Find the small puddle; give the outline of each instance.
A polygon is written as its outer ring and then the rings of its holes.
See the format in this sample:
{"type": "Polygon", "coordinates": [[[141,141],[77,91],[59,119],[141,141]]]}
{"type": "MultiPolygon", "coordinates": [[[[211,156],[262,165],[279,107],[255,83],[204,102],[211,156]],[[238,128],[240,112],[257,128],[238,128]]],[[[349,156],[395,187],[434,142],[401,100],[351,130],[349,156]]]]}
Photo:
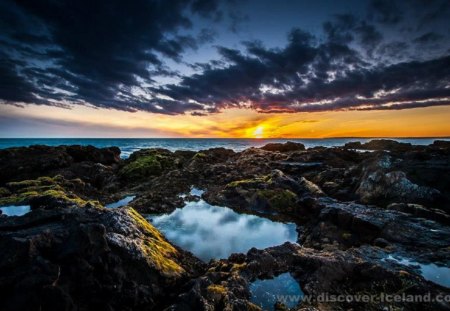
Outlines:
{"type": "Polygon", "coordinates": [[[209,204],[203,200],[195,202],[188,202],[183,208],[179,208],[169,214],[147,216],[148,220],[165,235],[167,239],[178,246],[191,252],[202,260],[207,261],[211,259],[227,258],[233,253],[246,253],[250,248],[255,247],[260,249],[282,244],[287,241],[295,243],[297,239],[296,224],[276,222],[253,215],[239,214],[227,207],[215,206],[209,204]]]}
{"type": "Polygon", "coordinates": [[[257,280],[250,284],[251,302],[259,306],[264,310],[274,310],[274,306],[277,301],[282,303],[289,308],[294,308],[303,298],[304,294],[296,280],[288,273],[284,273],[272,279],[262,280],[257,280]]]}
{"type": "Polygon", "coordinates": [[[128,205],[136,196],[127,196],[122,199],[116,202],[115,202],[105,205],[106,208],[117,208],[128,205]]]}
{"type": "Polygon", "coordinates": [[[428,264],[422,264],[407,258],[396,256],[389,255],[385,260],[391,260],[401,265],[409,266],[415,268],[413,267],[418,267],[420,272],[424,279],[445,287],[450,288],[450,268],[441,266],[436,266],[438,265],[432,263],[428,264]]]}
{"type": "Polygon", "coordinates": [[[205,191],[194,187],[192,189],[191,187],[190,194],[191,195],[201,197],[205,191]]]}
{"type": "MultiPolygon", "coordinates": [[[[205,191],[194,187],[192,187],[189,193],[189,195],[194,196],[201,197],[205,191]]],[[[184,194],[180,194],[179,197],[185,199],[187,196],[187,194],[183,193],[184,194]]]]}
{"type": "Polygon", "coordinates": [[[30,206],[28,205],[23,205],[19,206],[8,206],[0,207],[0,209],[2,212],[2,214],[9,216],[22,216],[30,212],[31,210],[30,206]]]}

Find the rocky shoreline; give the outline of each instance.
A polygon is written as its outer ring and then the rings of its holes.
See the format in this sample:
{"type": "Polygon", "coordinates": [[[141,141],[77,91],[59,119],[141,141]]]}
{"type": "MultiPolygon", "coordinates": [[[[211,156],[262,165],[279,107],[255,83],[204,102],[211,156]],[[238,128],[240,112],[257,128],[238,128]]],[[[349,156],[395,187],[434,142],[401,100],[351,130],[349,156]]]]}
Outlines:
{"type": "MultiPolygon", "coordinates": [[[[343,147],[307,149],[300,143],[269,144],[261,148],[250,148],[241,152],[218,148],[196,152],[149,149],[137,151],[127,159],[120,159],[120,149],[76,146],[12,148],[0,150],[0,206],[29,205],[32,211],[20,217],[0,215],[0,310],[261,310],[250,299],[249,284],[257,279],[265,279],[288,272],[297,280],[306,296],[318,297],[324,293],[332,295],[429,295],[436,297],[450,295],[450,281],[447,273],[438,281],[423,273],[423,266],[450,268],[450,142],[436,141],[428,146],[418,146],[387,140],[374,140],[367,143],[348,143],[343,147]],[[211,204],[229,207],[239,213],[252,214],[271,219],[296,223],[298,233],[298,244],[287,243],[261,250],[252,248],[245,254],[232,254],[229,258],[203,262],[187,251],[173,245],[141,215],[169,213],[200,197],[189,194],[192,187],[204,190],[201,198],[211,204]],[[135,197],[126,207],[107,209],[103,206],[129,195],[135,197]]],[[[450,301],[415,302],[401,301],[388,302],[376,300],[367,302],[303,300],[294,310],[450,310],[450,301]]],[[[279,302],[277,310],[288,309],[279,302]]]]}

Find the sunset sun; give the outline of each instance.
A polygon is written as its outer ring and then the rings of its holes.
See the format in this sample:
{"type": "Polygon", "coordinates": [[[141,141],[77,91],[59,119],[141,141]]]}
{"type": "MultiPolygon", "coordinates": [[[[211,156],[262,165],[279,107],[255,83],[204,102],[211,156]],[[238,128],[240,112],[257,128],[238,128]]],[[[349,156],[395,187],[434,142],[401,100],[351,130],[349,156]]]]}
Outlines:
{"type": "Polygon", "coordinates": [[[253,134],[254,138],[263,138],[264,134],[264,126],[260,125],[262,126],[257,126],[254,131],[253,134]]]}

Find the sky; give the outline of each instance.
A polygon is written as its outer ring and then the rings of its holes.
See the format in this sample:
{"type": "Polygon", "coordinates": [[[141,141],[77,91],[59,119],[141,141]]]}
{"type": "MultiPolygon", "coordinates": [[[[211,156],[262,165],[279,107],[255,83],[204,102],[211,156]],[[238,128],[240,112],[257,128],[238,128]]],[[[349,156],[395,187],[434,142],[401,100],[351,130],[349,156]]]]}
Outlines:
{"type": "Polygon", "coordinates": [[[307,1],[297,0],[136,0],[132,1],[0,0],[0,137],[246,137],[263,138],[380,137],[427,137],[450,136],[450,2],[446,0],[342,0],[338,1],[324,0],[307,1]]]}

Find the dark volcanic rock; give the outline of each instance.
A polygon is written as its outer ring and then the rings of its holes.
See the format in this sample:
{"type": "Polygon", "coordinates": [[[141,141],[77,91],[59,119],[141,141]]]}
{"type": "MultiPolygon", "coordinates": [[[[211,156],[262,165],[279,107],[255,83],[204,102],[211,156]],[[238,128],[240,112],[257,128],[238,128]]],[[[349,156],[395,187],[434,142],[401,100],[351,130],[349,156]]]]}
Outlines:
{"type": "Polygon", "coordinates": [[[372,140],[366,143],[362,144],[359,142],[354,142],[346,143],[344,146],[345,149],[357,149],[374,150],[378,150],[401,151],[406,151],[411,150],[413,146],[409,143],[403,143],[392,140],[381,139],[379,140],[372,140]]]}
{"type": "Polygon", "coordinates": [[[413,203],[434,204],[442,198],[440,191],[436,189],[423,185],[419,185],[410,180],[405,172],[398,169],[400,160],[389,155],[381,153],[374,158],[362,163],[361,166],[362,175],[358,183],[355,193],[359,198],[362,203],[386,205],[395,202],[413,203]]]}
{"type": "Polygon", "coordinates": [[[424,206],[417,204],[397,203],[393,203],[389,205],[388,204],[387,209],[395,210],[410,214],[415,216],[432,220],[445,224],[450,225],[450,216],[443,212],[442,210],[436,209],[425,208],[424,206]]]}
{"type": "Polygon", "coordinates": [[[320,241],[326,238],[331,241],[336,240],[337,242],[346,243],[339,239],[345,239],[345,233],[353,234],[360,244],[367,243],[371,243],[377,238],[382,238],[393,243],[398,243],[407,248],[417,250],[443,251],[450,255],[450,250],[446,248],[450,243],[450,228],[436,222],[422,219],[400,212],[392,210],[386,210],[354,203],[347,203],[337,202],[328,198],[320,198],[309,208],[319,213],[317,217],[312,219],[313,225],[309,224],[310,230],[303,238],[304,242],[314,245],[314,241],[320,241]],[[336,227],[329,227],[332,223],[336,227]]]}
{"type": "Polygon", "coordinates": [[[450,141],[436,140],[428,147],[439,149],[450,149],[450,141]]]}
{"type": "Polygon", "coordinates": [[[206,197],[210,201],[222,205],[235,207],[243,210],[247,209],[249,211],[288,214],[294,216],[297,214],[297,208],[299,199],[307,196],[322,196],[323,192],[318,186],[302,177],[298,181],[286,175],[281,170],[273,170],[270,174],[263,176],[250,179],[238,180],[228,183],[221,191],[208,193],[206,197]]]}
{"type": "Polygon", "coordinates": [[[283,152],[301,151],[305,150],[305,146],[303,144],[287,141],[289,142],[283,143],[271,143],[264,145],[266,146],[261,147],[261,149],[274,152],[274,151],[283,152]]]}
{"type": "Polygon", "coordinates": [[[441,295],[448,295],[449,291],[415,276],[412,270],[382,260],[382,256],[388,256],[377,248],[368,247],[346,251],[319,251],[288,243],[263,250],[251,249],[246,255],[240,254],[233,254],[227,259],[215,261],[210,263],[206,274],[193,281],[189,290],[179,296],[168,310],[262,310],[248,301],[250,297],[249,284],[256,279],[267,279],[289,271],[299,283],[303,291],[309,296],[311,300],[305,300],[294,310],[383,310],[387,308],[410,310],[446,310],[450,307],[449,303],[393,301],[388,302],[374,299],[365,302],[345,299],[327,301],[324,296],[340,295],[355,296],[364,294],[380,299],[382,295],[396,295],[400,291],[406,295],[423,295],[429,292],[432,298],[441,295]]]}
{"type": "Polygon", "coordinates": [[[98,163],[105,165],[112,165],[120,161],[120,149],[116,147],[105,148],[99,149],[92,146],[62,146],[54,147],[35,145],[35,146],[15,148],[11,148],[0,150],[0,171],[2,172],[0,176],[0,186],[10,181],[17,181],[36,178],[43,176],[53,176],[59,174],[65,170],[70,170],[70,167],[76,163],[89,162],[93,164],[98,163]]]}
{"type": "Polygon", "coordinates": [[[190,278],[197,275],[203,268],[201,263],[191,255],[170,245],[154,227],[133,210],[128,208],[112,210],[92,208],[63,208],[55,210],[38,210],[19,218],[10,217],[0,222],[0,247],[2,251],[0,258],[0,298],[2,310],[147,310],[159,308],[168,302],[172,294],[190,278]]]}

